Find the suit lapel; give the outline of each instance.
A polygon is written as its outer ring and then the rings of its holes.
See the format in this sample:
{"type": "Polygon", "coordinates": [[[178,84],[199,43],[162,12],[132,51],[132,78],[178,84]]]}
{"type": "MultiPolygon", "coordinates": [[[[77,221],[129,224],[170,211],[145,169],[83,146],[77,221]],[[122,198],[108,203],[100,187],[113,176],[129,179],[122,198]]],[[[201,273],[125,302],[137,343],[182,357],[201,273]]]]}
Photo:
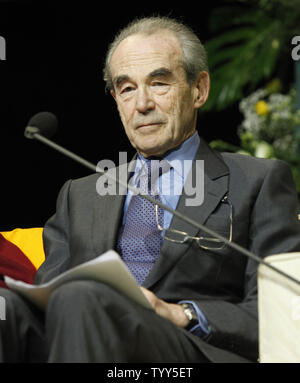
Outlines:
{"type": "MultiPolygon", "coordinates": [[[[193,163],[192,168],[189,174],[186,182],[190,182],[192,176],[195,181],[196,172],[202,171],[197,160],[204,160],[204,196],[203,203],[199,206],[187,206],[186,201],[191,196],[187,196],[184,189],[178,203],[177,210],[187,216],[199,223],[203,225],[228,191],[228,182],[229,170],[227,166],[219,156],[205,142],[201,137],[201,141],[193,163]]],[[[155,284],[160,279],[174,266],[190,246],[190,243],[184,244],[179,244],[173,243],[167,240],[164,240],[159,257],[143,284],[144,287],[149,288],[155,284]]],[[[174,215],[169,229],[176,229],[187,233],[191,236],[197,236],[198,229],[175,216],[174,215]]]]}
{"type": "MultiPolygon", "coordinates": [[[[115,248],[117,240],[118,231],[121,226],[121,222],[123,215],[123,209],[127,192],[127,189],[117,184],[117,193],[100,197],[97,192],[95,196],[93,214],[94,214],[93,225],[92,229],[93,233],[92,238],[94,250],[97,256],[111,249],[115,248]]],[[[111,174],[115,177],[119,177],[124,182],[128,181],[128,178],[135,167],[135,163],[136,155],[129,164],[127,163],[115,168],[111,169],[111,174]]],[[[106,181],[104,186],[108,187],[108,181],[106,181]]]]}

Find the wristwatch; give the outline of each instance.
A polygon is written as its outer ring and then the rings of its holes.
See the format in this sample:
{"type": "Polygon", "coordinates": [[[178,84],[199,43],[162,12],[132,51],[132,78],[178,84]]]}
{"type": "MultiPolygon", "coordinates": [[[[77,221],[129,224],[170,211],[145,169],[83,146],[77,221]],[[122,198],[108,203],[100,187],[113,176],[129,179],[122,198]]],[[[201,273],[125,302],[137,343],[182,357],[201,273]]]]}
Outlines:
{"type": "Polygon", "coordinates": [[[189,322],[185,329],[189,330],[199,323],[198,317],[196,312],[192,304],[186,303],[181,303],[181,305],[183,308],[185,314],[189,320],[189,322]]]}

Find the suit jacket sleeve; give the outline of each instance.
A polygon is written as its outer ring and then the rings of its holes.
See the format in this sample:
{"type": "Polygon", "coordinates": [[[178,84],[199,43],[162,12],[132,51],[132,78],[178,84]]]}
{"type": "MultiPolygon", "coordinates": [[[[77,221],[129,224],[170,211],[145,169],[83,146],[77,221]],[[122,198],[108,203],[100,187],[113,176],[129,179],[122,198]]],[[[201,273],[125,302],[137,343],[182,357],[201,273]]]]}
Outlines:
{"type": "MultiPolygon", "coordinates": [[[[249,250],[261,257],[274,254],[287,252],[300,251],[300,225],[297,218],[298,210],[298,202],[293,179],[289,166],[280,160],[270,161],[271,166],[267,172],[262,178],[261,185],[252,209],[249,237],[249,250]]],[[[210,336],[205,340],[209,343],[247,357],[255,361],[258,354],[258,323],[257,300],[257,263],[249,258],[244,277],[244,300],[237,304],[219,300],[198,301],[196,302],[209,322],[211,329],[210,336]]]]}
{"type": "Polygon", "coordinates": [[[70,260],[69,241],[69,203],[68,198],[71,181],[67,181],[62,188],[57,199],[56,214],[51,217],[44,226],[43,237],[44,247],[46,258],[44,262],[38,270],[35,276],[34,284],[39,284],[47,282],[67,269],[70,260]]]}

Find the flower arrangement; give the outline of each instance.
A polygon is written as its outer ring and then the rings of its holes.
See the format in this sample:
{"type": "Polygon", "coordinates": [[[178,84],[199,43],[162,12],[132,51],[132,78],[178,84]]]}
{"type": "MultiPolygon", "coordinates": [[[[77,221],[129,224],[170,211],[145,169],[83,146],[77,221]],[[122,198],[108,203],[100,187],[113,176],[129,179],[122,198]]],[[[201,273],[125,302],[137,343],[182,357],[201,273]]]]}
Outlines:
{"type": "MultiPolygon", "coordinates": [[[[286,161],[291,167],[299,196],[300,196],[300,109],[295,110],[295,101],[296,93],[293,89],[287,94],[272,92],[272,86],[259,89],[242,100],[239,104],[239,108],[243,115],[244,119],[238,129],[238,135],[240,139],[240,148],[220,140],[212,141],[209,145],[218,150],[225,150],[233,152],[237,152],[263,158],[277,158],[286,161]]],[[[276,81],[270,85],[275,85],[276,81]]]]}

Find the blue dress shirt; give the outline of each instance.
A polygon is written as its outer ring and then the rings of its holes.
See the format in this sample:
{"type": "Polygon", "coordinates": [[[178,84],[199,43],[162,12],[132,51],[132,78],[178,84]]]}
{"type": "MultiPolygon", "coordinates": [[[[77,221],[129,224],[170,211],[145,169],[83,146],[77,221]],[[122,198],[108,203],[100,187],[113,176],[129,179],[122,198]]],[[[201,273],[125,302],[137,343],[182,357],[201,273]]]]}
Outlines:
{"type": "MultiPolygon", "coordinates": [[[[200,143],[200,138],[197,131],[185,141],[177,148],[163,158],[170,164],[170,170],[162,174],[157,180],[156,185],[163,203],[175,210],[176,208],[185,182],[192,165],[196,153],[200,143]]],[[[203,337],[209,334],[210,328],[204,315],[198,306],[193,301],[181,301],[177,303],[191,303],[193,306],[197,314],[199,323],[189,331],[196,335],[203,337]]],[[[132,186],[137,187],[140,172],[143,166],[145,166],[145,159],[139,152],[136,162],[135,170],[130,182],[131,182],[132,186]]],[[[124,205],[123,224],[125,223],[126,215],[133,193],[129,190],[124,205]]],[[[164,210],[164,228],[167,229],[170,225],[173,215],[173,214],[168,211],[164,210]]],[[[162,236],[164,236],[165,231],[162,231],[162,236]]]]}

